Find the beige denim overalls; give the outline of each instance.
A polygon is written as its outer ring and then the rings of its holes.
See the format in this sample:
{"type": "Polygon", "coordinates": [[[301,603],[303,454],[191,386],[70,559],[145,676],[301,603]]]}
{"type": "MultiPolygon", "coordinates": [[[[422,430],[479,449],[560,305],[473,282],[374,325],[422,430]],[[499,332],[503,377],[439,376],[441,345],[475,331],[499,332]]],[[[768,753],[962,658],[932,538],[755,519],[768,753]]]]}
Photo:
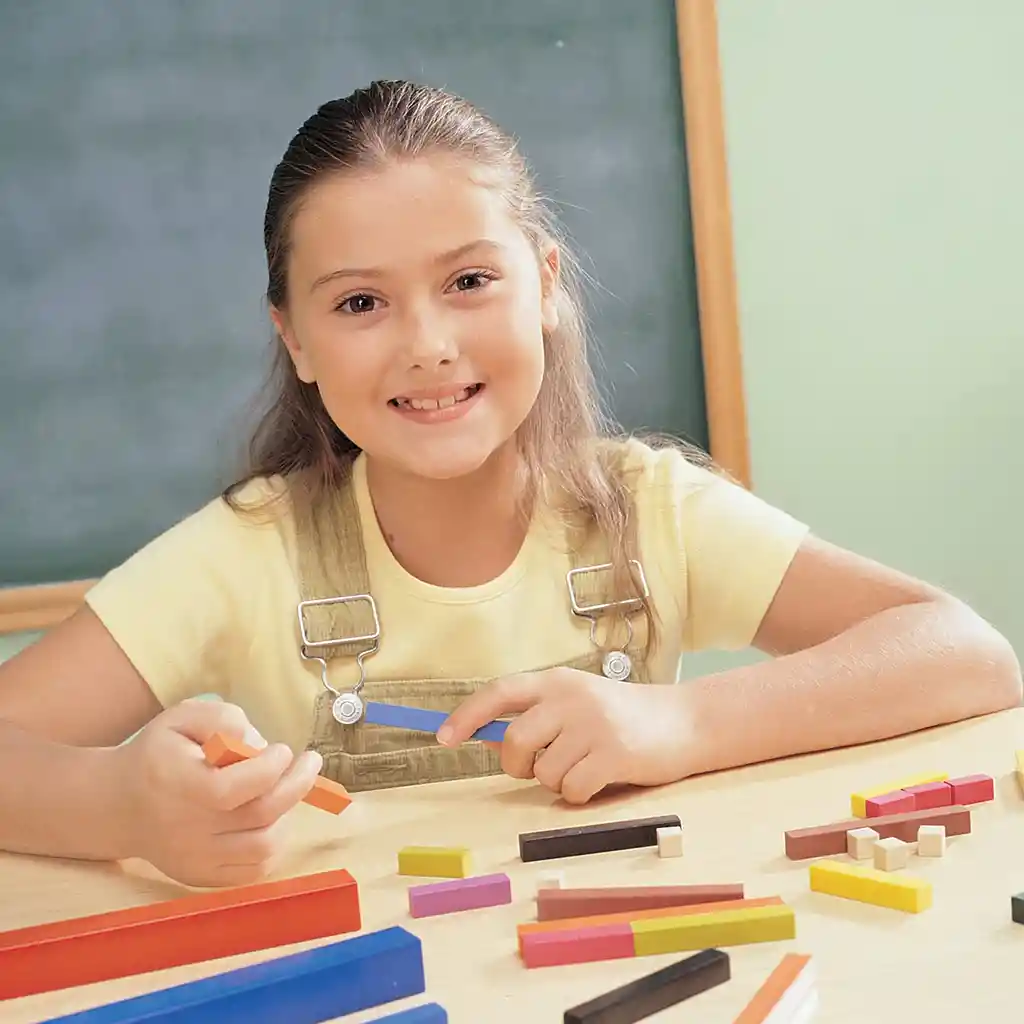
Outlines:
{"type": "MultiPolygon", "coordinates": [[[[358,511],[349,474],[328,510],[314,513],[316,536],[330,536],[334,558],[321,558],[322,546],[308,537],[298,546],[292,533],[289,544],[299,580],[300,602],[296,630],[300,656],[320,662],[323,689],[316,700],[312,734],[307,746],[323,755],[323,774],[354,792],[500,773],[500,752],[480,741],[469,741],[453,749],[439,745],[433,734],[369,723],[342,724],[335,713],[351,696],[331,686],[327,670],[328,659],[343,657],[356,660],[361,670],[356,690],[360,700],[399,704],[449,712],[488,680],[421,678],[379,681],[367,679],[363,661],[387,641],[370,588],[358,511]]],[[[566,581],[566,612],[589,619],[593,652],[564,665],[569,667],[630,682],[648,683],[645,618],[637,600],[615,600],[603,594],[613,582],[606,548],[600,537],[592,536],[570,553],[571,568],[566,581]],[[601,649],[599,639],[599,619],[615,616],[601,649]],[[615,645],[616,625],[625,624],[615,645]]],[[[521,671],[537,671],[557,666],[523,664],[521,671]]],[[[642,567],[636,565],[646,590],[642,567]]]]}

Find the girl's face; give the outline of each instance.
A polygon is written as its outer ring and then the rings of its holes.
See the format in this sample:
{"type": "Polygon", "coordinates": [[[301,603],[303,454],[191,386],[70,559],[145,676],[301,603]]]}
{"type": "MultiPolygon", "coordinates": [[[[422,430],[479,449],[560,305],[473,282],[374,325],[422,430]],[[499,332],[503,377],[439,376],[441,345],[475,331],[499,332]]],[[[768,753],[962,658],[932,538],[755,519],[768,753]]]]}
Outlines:
{"type": "Polygon", "coordinates": [[[557,253],[542,261],[495,191],[474,181],[466,165],[450,157],[435,156],[390,164],[370,173],[331,176],[308,192],[293,221],[288,279],[288,308],[270,311],[302,381],[316,383],[326,408],[339,429],[372,458],[419,476],[442,479],[470,474],[509,442],[535,402],[544,372],[543,333],[556,327],[555,296],[557,253]]]}

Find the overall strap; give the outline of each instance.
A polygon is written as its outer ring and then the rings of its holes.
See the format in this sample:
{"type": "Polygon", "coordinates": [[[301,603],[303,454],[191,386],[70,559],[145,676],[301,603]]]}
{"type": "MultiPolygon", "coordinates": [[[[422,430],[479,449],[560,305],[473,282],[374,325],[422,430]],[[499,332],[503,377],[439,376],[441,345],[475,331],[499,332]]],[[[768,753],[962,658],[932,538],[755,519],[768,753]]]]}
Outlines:
{"type": "Polygon", "coordinates": [[[358,509],[350,465],[345,468],[335,493],[316,508],[303,501],[293,502],[294,533],[290,539],[291,551],[298,578],[300,597],[298,616],[304,656],[327,659],[340,656],[352,658],[369,655],[376,650],[380,636],[380,624],[376,603],[371,594],[358,509]]]}

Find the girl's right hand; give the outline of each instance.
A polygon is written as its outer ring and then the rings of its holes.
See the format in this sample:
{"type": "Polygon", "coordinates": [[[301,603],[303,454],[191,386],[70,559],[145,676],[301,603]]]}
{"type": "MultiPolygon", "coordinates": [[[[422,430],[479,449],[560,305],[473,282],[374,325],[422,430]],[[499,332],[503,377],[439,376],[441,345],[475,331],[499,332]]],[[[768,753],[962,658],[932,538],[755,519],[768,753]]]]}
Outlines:
{"type": "Polygon", "coordinates": [[[188,700],[159,714],[117,753],[122,761],[126,800],[120,802],[126,821],[121,823],[133,851],[173,879],[192,886],[221,886],[249,884],[266,876],[282,846],[281,817],[304,798],[311,789],[323,763],[316,752],[306,751],[296,758],[285,744],[266,745],[238,706],[218,701],[188,700]],[[204,759],[202,744],[218,731],[261,748],[259,756],[221,768],[211,767],[204,759]]]}

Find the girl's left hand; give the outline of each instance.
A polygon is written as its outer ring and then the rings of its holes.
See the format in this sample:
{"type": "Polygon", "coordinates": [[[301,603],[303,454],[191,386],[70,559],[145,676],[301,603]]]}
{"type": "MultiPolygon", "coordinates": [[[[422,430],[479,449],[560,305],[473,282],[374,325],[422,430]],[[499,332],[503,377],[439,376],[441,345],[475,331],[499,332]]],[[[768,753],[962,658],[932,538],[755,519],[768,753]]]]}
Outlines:
{"type": "Polygon", "coordinates": [[[509,726],[500,747],[502,768],[510,777],[533,778],[571,803],[585,803],[610,783],[650,786],[676,781],[690,773],[686,767],[694,733],[683,686],[623,683],[574,669],[557,668],[535,673],[517,674],[494,680],[463,701],[437,732],[438,742],[453,747],[467,740],[477,729],[504,715],[519,713],[509,726]]]}

